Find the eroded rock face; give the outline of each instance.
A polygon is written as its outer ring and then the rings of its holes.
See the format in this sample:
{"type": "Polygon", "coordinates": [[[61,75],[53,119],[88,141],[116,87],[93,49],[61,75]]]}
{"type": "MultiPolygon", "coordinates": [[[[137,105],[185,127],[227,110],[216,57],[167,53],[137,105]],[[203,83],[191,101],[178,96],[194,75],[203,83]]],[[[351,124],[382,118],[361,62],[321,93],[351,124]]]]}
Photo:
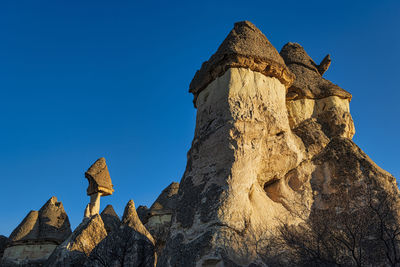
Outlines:
{"type": "Polygon", "coordinates": [[[150,209],[147,213],[145,219],[145,226],[151,234],[155,239],[157,252],[160,256],[162,250],[169,235],[171,223],[172,216],[176,208],[176,203],[179,186],[179,183],[174,182],[164,189],[160,195],[153,204],[150,209]]]}
{"type": "Polygon", "coordinates": [[[134,267],[138,266],[149,267],[154,267],[157,260],[155,252],[154,240],[150,234],[140,221],[135,209],[134,203],[131,199],[126,206],[121,226],[116,230],[110,232],[108,236],[97,245],[92,251],[89,258],[85,261],[85,266],[127,266],[134,267]]]}
{"type": "MultiPolygon", "coordinates": [[[[292,86],[281,77],[248,64],[220,64],[218,59],[236,58],[232,54],[257,55],[269,62],[281,62],[266,38],[247,23],[238,23],[216,53],[202,67],[193,80],[190,89],[194,93],[197,112],[195,135],[188,156],[187,166],[179,187],[176,206],[168,239],[159,261],[159,266],[265,266],[272,263],[265,260],[269,241],[278,235],[277,227],[286,222],[295,227],[302,222],[314,219],[319,210],[326,210],[330,214],[336,214],[344,199],[354,201],[351,196],[362,187],[372,188],[376,191],[389,192],[397,198],[399,194],[394,178],[376,166],[351,140],[355,132],[349,109],[350,94],[321,76],[329,67],[330,57],[317,66],[300,45],[289,43],[280,52],[289,68],[297,76],[292,86]],[[253,40],[261,40],[263,49],[253,45],[259,43],[253,40]]],[[[282,70],[281,75],[293,77],[282,70]]]]}
{"type": "Polygon", "coordinates": [[[203,63],[201,69],[197,71],[189,87],[189,91],[194,94],[194,101],[195,107],[198,95],[203,90],[214,80],[218,77],[224,74],[227,69],[232,68],[247,68],[264,74],[279,79],[284,86],[289,86],[293,81],[295,77],[288,69],[279,54],[262,32],[249,21],[236,22],[234,28],[220,46],[215,54],[207,61],[203,63]]]}
{"type": "Polygon", "coordinates": [[[162,256],[162,264],[184,266],[193,266],[198,263],[223,262],[225,257],[232,259],[238,264],[249,264],[257,258],[256,245],[258,238],[263,238],[268,232],[268,228],[277,224],[276,217],[290,219],[289,209],[292,198],[301,198],[303,193],[298,196],[283,181],[286,174],[304,160],[304,146],[299,137],[293,134],[290,128],[285,104],[286,88],[279,80],[245,68],[230,68],[199,94],[197,101],[198,112],[195,135],[189,155],[188,164],[179,189],[179,198],[169,241],[162,256]],[[202,242],[208,248],[201,255],[196,242],[202,242]],[[173,255],[174,250],[183,252],[184,257],[164,257],[164,255],[173,255]]]}
{"type": "Polygon", "coordinates": [[[119,216],[116,213],[112,205],[107,205],[104,209],[101,214],[101,217],[104,223],[105,229],[106,229],[107,233],[109,233],[118,229],[121,223],[119,216]]]}
{"type": "Polygon", "coordinates": [[[49,256],[57,246],[63,242],[71,233],[71,230],[69,220],[61,202],[58,202],[56,197],[51,197],[39,211],[31,211],[24,219],[21,223],[11,234],[9,238],[10,242],[5,250],[2,265],[6,266],[21,265],[30,265],[41,264],[46,261],[49,256]]]}
{"type": "Polygon", "coordinates": [[[95,215],[89,219],[85,219],[63,243],[57,247],[46,262],[45,266],[83,266],[86,260],[89,256],[92,251],[107,235],[107,233],[100,215],[95,215]]]}
{"type": "Polygon", "coordinates": [[[9,239],[6,237],[2,235],[0,235],[0,263],[3,256],[4,251],[7,246],[9,242],[9,239]]]}
{"type": "Polygon", "coordinates": [[[348,92],[329,81],[323,78],[320,72],[322,68],[328,68],[325,66],[317,66],[302,47],[298,44],[294,43],[288,43],[282,49],[280,53],[289,69],[297,76],[294,82],[289,88],[287,95],[287,107],[291,128],[295,128],[302,122],[310,118],[316,118],[319,124],[321,124],[326,135],[330,137],[340,136],[350,138],[354,137],[355,131],[354,123],[350,114],[349,104],[352,96],[348,92]]]}

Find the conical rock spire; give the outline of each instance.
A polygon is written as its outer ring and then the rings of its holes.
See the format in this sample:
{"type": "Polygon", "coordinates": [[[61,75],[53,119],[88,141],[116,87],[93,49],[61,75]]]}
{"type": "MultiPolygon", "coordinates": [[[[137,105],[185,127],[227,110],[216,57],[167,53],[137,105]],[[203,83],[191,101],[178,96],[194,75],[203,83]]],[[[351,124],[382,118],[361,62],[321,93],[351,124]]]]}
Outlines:
{"type": "Polygon", "coordinates": [[[122,224],[126,225],[130,227],[141,234],[147,237],[153,244],[155,243],[154,239],[149,232],[142,223],[138,216],[133,200],[130,200],[127,204],[125,208],[122,220],[122,224]]]}

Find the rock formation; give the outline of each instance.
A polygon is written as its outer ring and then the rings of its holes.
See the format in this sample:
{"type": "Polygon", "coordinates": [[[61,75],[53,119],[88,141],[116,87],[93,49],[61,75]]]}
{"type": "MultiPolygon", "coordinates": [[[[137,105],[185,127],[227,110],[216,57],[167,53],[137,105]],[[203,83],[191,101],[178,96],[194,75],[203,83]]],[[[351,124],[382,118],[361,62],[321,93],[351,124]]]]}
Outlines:
{"type": "Polygon", "coordinates": [[[179,183],[173,182],[168,187],[164,189],[160,195],[153,204],[150,209],[147,213],[144,220],[145,222],[145,226],[151,234],[155,238],[156,244],[157,252],[160,253],[164,247],[167,239],[169,235],[171,223],[172,216],[176,208],[176,203],[177,195],[179,187],[179,183]]]}
{"type": "Polygon", "coordinates": [[[61,202],[58,202],[56,197],[51,197],[39,211],[31,211],[11,234],[9,238],[9,242],[8,246],[5,250],[2,262],[2,266],[24,265],[25,264],[29,265],[40,264],[46,261],[49,256],[57,246],[61,243],[71,234],[71,230],[69,220],[61,202]]]}
{"type": "Polygon", "coordinates": [[[9,242],[9,239],[6,237],[2,235],[0,235],[0,263],[4,253],[4,251],[6,248],[9,242]]]}
{"type": "Polygon", "coordinates": [[[349,108],[351,94],[321,76],[331,64],[329,56],[317,66],[300,45],[292,43],[285,45],[279,54],[264,35],[251,23],[246,21],[237,23],[213,56],[198,71],[190,85],[197,111],[195,135],[188,156],[187,166],[180,184],[169,237],[159,259],[159,266],[266,266],[273,263],[267,261],[268,241],[279,235],[280,224],[289,224],[295,227],[316,217],[317,211],[322,210],[334,215],[340,210],[351,212],[354,207],[350,201],[366,202],[368,198],[367,189],[376,192],[384,191],[398,199],[399,194],[395,179],[372,162],[351,140],[355,131],[349,108]]]}
{"type": "Polygon", "coordinates": [[[114,192],[104,157],[97,160],[84,175],[90,183],[86,193],[92,198],[86,209],[84,221],[70,235],[69,222],[61,204],[53,197],[38,211],[31,211],[9,237],[0,239],[0,251],[7,244],[2,264],[42,264],[47,257],[46,266],[220,266],[398,266],[400,262],[400,194],[395,178],[377,166],[352,140],[355,130],[349,107],[353,95],[323,77],[331,64],[331,58],[328,54],[318,66],[301,45],[294,43],[287,43],[279,53],[262,33],[250,22],[244,21],[235,24],[233,29],[214,54],[197,71],[189,87],[194,96],[194,104],[197,109],[196,128],[185,171],[180,183],[173,183],[166,187],[151,207],[141,206],[136,210],[132,199],[127,204],[121,221],[110,204],[99,215],[100,197],[114,192]]]}
{"type": "Polygon", "coordinates": [[[100,215],[98,214],[89,218],[85,218],[83,221],[65,241],[60,245],[56,248],[47,261],[45,266],[82,266],[85,262],[94,248],[107,236],[107,233],[100,215]]]}
{"type": "Polygon", "coordinates": [[[100,204],[100,197],[110,195],[114,192],[113,187],[108,169],[106,163],[105,158],[100,158],[86,171],[85,176],[88,179],[89,185],[87,189],[87,195],[90,196],[90,202],[87,206],[85,210],[84,217],[89,218],[94,215],[99,214],[100,204]]]}
{"type": "Polygon", "coordinates": [[[103,211],[102,210],[101,217],[103,221],[106,230],[108,234],[109,233],[118,229],[121,223],[119,216],[116,213],[112,205],[107,205],[103,211]]]}
{"type": "Polygon", "coordinates": [[[85,263],[85,266],[124,266],[137,267],[142,266],[146,267],[155,266],[156,262],[155,245],[154,239],[141,222],[136,212],[134,203],[131,199],[126,206],[123,217],[121,226],[116,231],[111,231],[107,237],[97,245],[95,249],[91,252],[90,256],[85,263]]]}

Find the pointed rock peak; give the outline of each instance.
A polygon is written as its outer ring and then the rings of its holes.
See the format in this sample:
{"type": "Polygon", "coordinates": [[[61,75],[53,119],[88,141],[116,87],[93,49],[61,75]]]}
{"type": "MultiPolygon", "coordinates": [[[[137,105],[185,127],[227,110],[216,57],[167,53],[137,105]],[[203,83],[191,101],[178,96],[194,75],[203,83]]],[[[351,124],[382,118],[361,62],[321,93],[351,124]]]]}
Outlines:
{"type": "Polygon", "coordinates": [[[10,241],[14,242],[28,240],[33,240],[38,238],[39,234],[39,222],[38,218],[39,216],[39,212],[34,210],[31,210],[28,214],[23,220],[13,231],[9,237],[10,241]]]}
{"type": "Polygon", "coordinates": [[[39,229],[39,239],[44,240],[50,240],[55,242],[59,244],[65,240],[72,232],[70,226],[69,218],[68,217],[61,202],[58,202],[56,197],[53,196],[43,205],[39,211],[39,220],[40,224],[39,229]]]}
{"type": "Polygon", "coordinates": [[[112,205],[107,205],[101,213],[101,216],[106,215],[112,216],[118,218],[119,220],[119,216],[116,213],[112,205]]]}
{"type": "Polygon", "coordinates": [[[317,66],[317,65],[307,53],[304,49],[300,44],[296,43],[289,42],[282,48],[280,54],[284,60],[287,66],[291,65],[292,64],[298,64],[310,69],[318,73],[317,66]]]}
{"type": "Polygon", "coordinates": [[[55,207],[60,208],[64,211],[63,206],[61,202],[58,202],[57,198],[54,196],[52,196],[41,208],[39,211],[41,213],[45,211],[50,209],[50,207],[55,207]]]}
{"type": "Polygon", "coordinates": [[[150,214],[152,215],[155,213],[164,212],[169,213],[173,210],[175,209],[176,201],[176,197],[178,193],[179,187],[179,183],[175,182],[174,182],[164,189],[156,200],[153,204],[150,209],[150,214]]]}
{"type": "Polygon", "coordinates": [[[108,234],[109,233],[115,231],[120,227],[121,222],[119,217],[114,210],[112,205],[107,205],[105,209],[103,211],[102,210],[101,217],[104,223],[105,228],[108,234]]]}
{"type": "Polygon", "coordinates": [[[110,204],[106,206],[101,213],[101,214],[116,215],[118,216],[115,211],[112,205],[110,205],[110,204]]]}
{"type": "Polygon", "coordinates": [[[47,261],[45,266],[87,266],[83,264],[87,258],[95,247],[107,236],[107,233],[100,215],[96,214],[90,218],[84,219],[81,223],[67,239],[54,250],[47,261]]]}
{"type": "Polygon", "coordinates": [[[288,89],[295,77],[286,66],[283,60],[277,51],[261,31],[249,21],[243,21],[235,23],[234,27],[220,46],[217,51],[208,61],[204,62],[200,70],[197,71],[189,87],[189,91],[194,94],[196,100],[198,94],[207,87],[207,85],[218,77],[223,75],[228,68],[247,68],[261,73],[267,76],[278,78],[288,89]]]}
{"type": "Polygon", "coordinates": [[[133,200],[129,200],[129,201],[126,206],[124,210],[123,217],[122,219],[123,223],[126,223],[131,219],[137,216],[137,214],[134,202],[133,200]]]}
{"type": "Polygon", "coordinates": [[[140,233],[145,236],[154,244],[155,244],[154,238],[151,235],[140,220],[135,208],[135,205],[132,199],[127,204],[125,208],[122,220],[122,224],[126,225],[132,228],[139,233],[140,233]]]}
{"type": "Polygon", "coordinates": [[[85,177],[89,180],[89,186],[87,189],[87,194],[90,195],[100,192],[102,196],[111,195],[114,191],[110,176],[106,162],[105,158],[102,157],[97,160],[91,166],[85,173],[85,177]]]}
{"type": "Polygon", "coordinates": [[[234,28],[232,30],[220,46],[217,51],[215,55],[224,55],[235,54],[267,60],[283,65],[285,64],[278,52],[269,41],[267,38],[255,25],[248,21],[242,21],[234,24],[234,28]]]}

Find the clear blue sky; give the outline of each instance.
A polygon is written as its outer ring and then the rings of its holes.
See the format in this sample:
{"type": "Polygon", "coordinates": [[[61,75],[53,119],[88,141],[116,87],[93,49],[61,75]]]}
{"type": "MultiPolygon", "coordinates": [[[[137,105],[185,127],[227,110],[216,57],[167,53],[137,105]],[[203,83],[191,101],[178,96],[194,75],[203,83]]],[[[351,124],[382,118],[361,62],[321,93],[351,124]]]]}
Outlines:
{"type": "Polygon", "coordinates": [[[0,234],[8,235],[31,209],[39,209],[53,194],[62,201],[74,228],[81,220],[89,199],[86,195],[87,182],[83,173],[99,156],[106,158],[115,188],[114,195],[102,198],[102,207],[111,203],[120,215],[129,199],[133,199],[137,205],[144,204],[150,206],[164,187],[173,181],[180,181],[185,168],[187,152],[192,140],[195,123],[195,112],[188,86],[195,72],[216,49],[231,29],[235,21],[250,20],[262,30],[279,51],[286,42],[299,42],[317,63],[329,52],[332,56],[332,65],[325,77],[352,93],[351,111],[356,125],[355,142],[383,168],[400,178],[399,154],[400,146],[399,78],[400,74],[400,1],[197,1],[56,1],[27,1],[1,0],[0,5],[0,171],[1,185],[0,204],[0,234]]]}

